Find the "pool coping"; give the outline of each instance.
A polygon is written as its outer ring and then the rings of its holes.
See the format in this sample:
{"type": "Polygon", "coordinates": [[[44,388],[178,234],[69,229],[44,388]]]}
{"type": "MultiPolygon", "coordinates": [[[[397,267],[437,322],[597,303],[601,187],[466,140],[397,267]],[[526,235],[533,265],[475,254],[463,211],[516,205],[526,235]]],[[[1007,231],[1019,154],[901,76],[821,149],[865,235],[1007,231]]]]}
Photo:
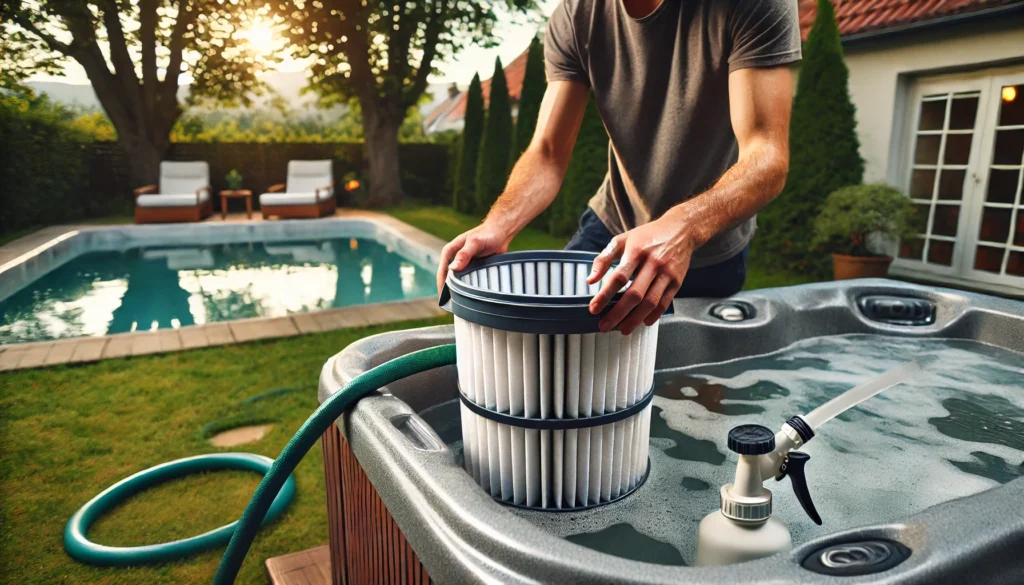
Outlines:
{"type": "MultiPolygon", "coordinates": [[[[419,299],[363,304],[277,317],[258,317],[151,331],[138,331],[99,336],[86,336],[46,341],[0,345],[0,372],[67,364],[80,364],[109,359],[164,353],[309,334],[342,329],[432,318],[446,314],[432,297],[419,299]]],[[[73,224],[47,227],[0,247],[0,269],[8,269],[85,230],[104,229],[130,224],[86,225],[73,224]]],[[[445,244],[443,240],[383,213],[361,210],[339,210],[334,219],[358,219],[371,222],[437,254],[445,244]]],[[[261,223],[263,219],[255,218],[251,220],[233,219],[229,223],[261,223]]]]}

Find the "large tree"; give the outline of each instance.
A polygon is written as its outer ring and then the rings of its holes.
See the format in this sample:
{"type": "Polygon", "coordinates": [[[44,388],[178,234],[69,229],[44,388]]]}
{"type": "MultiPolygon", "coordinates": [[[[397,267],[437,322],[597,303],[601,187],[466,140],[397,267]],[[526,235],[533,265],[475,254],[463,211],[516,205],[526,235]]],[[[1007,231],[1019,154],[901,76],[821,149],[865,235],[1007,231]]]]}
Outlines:
{"type": "Polygon", "coordinates": [[[476,169],[485,116],[480,78],[477,73],[473,78],[468,89],[464,119],[463,131],[459,141],[458,160],[458,165],[454,182],[453,206],[456,210],[466,213],[473,213],[476,207],[475,192],[476,169]]]}
{"type": "Polygon", "coordinates": [[[510,98],[506,79],[500,58],[497,58],[490,86],[487,112],[477,165],[475,189],[476,209],[478,213],[486,213],[504,190],[510,171],[509,156],[512,145],[513,128],[510,98]]]}
{"type": "Polygon", "coordinates": [[[518,110],[515,127],[514,143],[511,155],[511,164],[514,164],[529,145],[535,129],[543,96],[546,90],[546,76],[542,42],[535,36],[529,47],[522,88],[518,105],[518,110]]]}
{"type": "Polygon", "coordinates": [[[845,64],[835,12],[830,0],[818,0],[816,19],[804,45],[790,129],[790,169],[785,187],[780,196],[761,213],[759,218],[761,225],[755,246],[758,255],[782,267],[822,275],[827,274],[827,265],[822,263],[828,256],[809,249],[814,220],[829,194],[842,187],[861,183],[865,165],[859,153],[859,141],[856,131],[855,108],[849,95],[848,82],[849,73],[845,64]]]}
{"type": "Polygon", "coordinates": [[[309,59],[313,86],[320,94],[343,100],[356,99],[362,108],[366,155],[369,166],[369,203],[373,205],[393,205],[403,196],[398,154],[398,129],[408,109],[417,104],[427,87],[434,64],[469,45],[492,45],[493,27],[498,18],[495,5],[522,10],[533,5],[533,0],[505,0],[501,2],[486,0],[385,0],[271,0],[267,5],[287,27],[295,56],[309,59]]]}
{"type": "Polygon", "coordinates": [[[259,87],[256,74],[264,62],[238,33],[247,27],[249,15],[237,3],[206,0],[4,0],[0,5],[0,47],[12,49],[0,56],[0,68],[14,70],[0,77],[0,82],[11,85],[33,72],[60,73],[69,61],[75,61],[84,69],[99,101],[116,130],[134,183],[152,183],[157,177],[159,163],[169,144],[171,130],[183,110],[179,101],[179,75],[186,72],[191,79],[190,98],[248,102],[247,96],[259,87]]]}

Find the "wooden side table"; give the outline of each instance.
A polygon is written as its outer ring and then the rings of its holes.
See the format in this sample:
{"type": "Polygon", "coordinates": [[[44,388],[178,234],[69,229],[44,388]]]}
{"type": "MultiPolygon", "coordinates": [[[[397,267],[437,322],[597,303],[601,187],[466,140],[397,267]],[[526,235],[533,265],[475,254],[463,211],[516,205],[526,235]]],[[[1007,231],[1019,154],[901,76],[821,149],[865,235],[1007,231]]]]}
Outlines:
{"type": "Polygon", "coordinates": [[[227,211],[227,202],[229,198],[245,198],[248,219],[252,219],[252,194],[251,190],[243,189],[238,190],[220,190],[222,219],[226,219],[227,211]]]}

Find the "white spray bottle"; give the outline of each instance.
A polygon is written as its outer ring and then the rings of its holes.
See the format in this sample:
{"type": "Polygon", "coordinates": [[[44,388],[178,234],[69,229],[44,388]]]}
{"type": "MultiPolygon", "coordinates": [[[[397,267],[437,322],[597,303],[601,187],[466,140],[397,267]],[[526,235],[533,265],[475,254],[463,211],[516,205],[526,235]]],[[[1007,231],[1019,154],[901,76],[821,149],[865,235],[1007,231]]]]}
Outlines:
{"type": "Polygon", "coordinates": [[[728,447],[739,455],[734,482],[721,487],[721,509],[706,516],[699,525],[696,564],[700,566],[726,565],[769,556],[793,548],[790,532],[784,523],[772,515],[772,493],[762,485],[765,479],[773,477],[777,480],[790,477],[799,502],[812,521],[820,525],[822,521],[815,508],[806,483],[804,468],[811,456],[795,450],[810,440],[821,425],[845,411],[920,372],[920,366],[915,362],[885,373],[844,393],[807,414],[790,418],[776,435],[761,425],[742,425],[729,430],[728,447]]]}

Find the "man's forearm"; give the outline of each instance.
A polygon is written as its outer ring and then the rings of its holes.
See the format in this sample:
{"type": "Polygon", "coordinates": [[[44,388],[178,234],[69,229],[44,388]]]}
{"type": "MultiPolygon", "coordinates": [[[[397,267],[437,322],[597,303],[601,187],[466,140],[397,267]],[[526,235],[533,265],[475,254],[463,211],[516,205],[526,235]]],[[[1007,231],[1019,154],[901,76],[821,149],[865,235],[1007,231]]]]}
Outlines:
{"type": "Polygon", "coordinates": [[[684,236],[691,244],[694,250],[702,246],[714,236],[741,223],[754,215],[779,195],[784,186],[788,167],[788,148],[765,141],[748,149],[732,167],[708,190],[670,209],[664,217],[678,223],[684,236]]]}
{"type": "Polygon", "coordinates": [[[535,147],[525,151],[515,165],[505,189],[486,216],[485,222],[494,225],[503,232],[513,235],[518,233],[547,208],[555,198],[565,173],[566,165],[558,161],[552,156],[535,147]]]}

